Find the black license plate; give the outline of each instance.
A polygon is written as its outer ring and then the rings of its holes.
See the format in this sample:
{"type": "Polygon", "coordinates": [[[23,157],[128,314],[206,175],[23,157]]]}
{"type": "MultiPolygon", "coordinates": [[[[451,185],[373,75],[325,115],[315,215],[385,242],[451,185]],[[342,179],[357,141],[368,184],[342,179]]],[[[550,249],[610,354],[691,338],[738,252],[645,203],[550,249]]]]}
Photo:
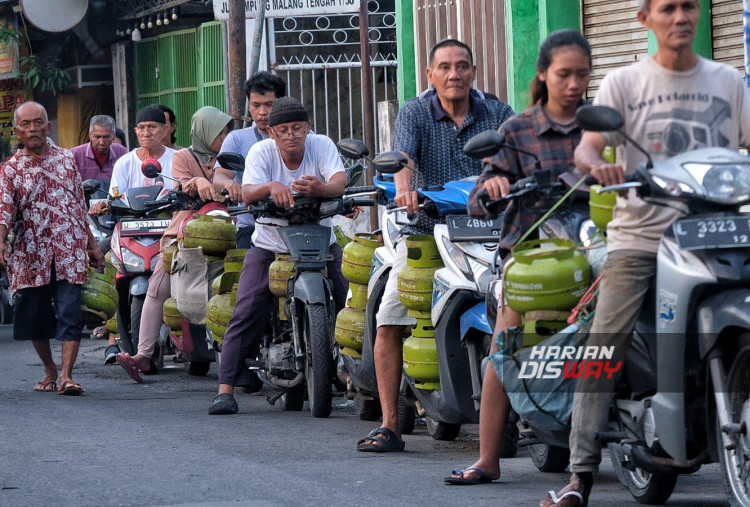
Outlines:
{"type": "Polygon", "coordinates": [[[121,222],[121,235],[124,236],[151,235],[160,235],[164,233],[168,227],[171,221],[170,219],[154,219],[152,220],[130,220],[121,222]]]}
{"type": "Polygon", "coordinates": [[[468,216],[447,216],[446,220],[450,240],[456,242],[467,241],[478,242],[482,241],[486,242],[499,240],[502,229],[502,219],[488,220],[476,218],[468,216]]]}
{"type": "Polygon", "coordinates": [[[680,248],[687,250],[725,248],[741,248],[750,247],[750,217],[729,216],[731,217],[694,218],[679,220],[672,225],[673,234],[680,248]]]}

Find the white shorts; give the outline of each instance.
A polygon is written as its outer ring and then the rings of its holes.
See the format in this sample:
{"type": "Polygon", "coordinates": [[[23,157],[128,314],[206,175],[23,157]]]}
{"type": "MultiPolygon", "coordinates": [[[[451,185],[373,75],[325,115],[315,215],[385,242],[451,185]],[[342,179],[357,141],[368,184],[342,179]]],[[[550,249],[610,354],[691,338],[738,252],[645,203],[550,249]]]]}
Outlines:
{"type": "Polygon", "coordinates": [[[417,320],[407,315],[407,309],[401,302],[399,298],[397,279],[399,274],[407,264],[407,252],[406,241],[402,239],[396,246],[396,257],[394,265],[390,271],[389,276],[376,317],[377,326],[414,326],[417,320]]]}

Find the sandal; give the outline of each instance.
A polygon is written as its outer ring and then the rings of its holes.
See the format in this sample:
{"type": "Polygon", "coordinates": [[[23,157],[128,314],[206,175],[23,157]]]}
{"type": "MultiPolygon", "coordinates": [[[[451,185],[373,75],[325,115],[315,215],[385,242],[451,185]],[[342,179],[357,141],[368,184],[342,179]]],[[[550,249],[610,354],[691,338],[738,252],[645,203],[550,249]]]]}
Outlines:
{"type": "Polygon", "coordinates": [[[373,430],[365,437],[358,441],[357,450],[361,452],[373,452],[377,453],[394,452],[400,452],[404,450],[405,444],[401,438],[388,428],[381,427],[373,430]]]}
{"type": "Polygon", "coordinates": [[[38,392],[56,392],[57,388],[56,380],[43,380],[34,385],[33,391],[38,392]]]}
{"type": "Polygon", "coordinates": [[[484,471],[476,467],[469,467],[464,469],[457,469],[452,471],[452,474],[457,475],[459,477],[451,476],[447,477],[443,480],[446,484],[457,485],[474,485],[492,483],[495,479],[490,478],[484,471]],[[463,476],[468,472],[472,472],[476,473],[477,477],[467,478],[463,476]]]}
{"type": "Polygon", "coordinates": [[[125,353],[119,352],[121,353],[116,354],[116,361],[126,372],[132,379],[139,383],[143,383],[143,380],[139,374],[139,370],[135,361],[132,357],[125,353]]]}
{"type": "Polygon", "coordinates": [[[61,384],[58,390],[58,395],[79,396],[85,392],[81,385],[74,382],[69,379],[61,384]]]}
{"type": "Polygon", "coordinates": [[[567,499],[575,499],[576,503],[570,504],[566,502],[564,505],[571,507],[587,507],[589,498],[593,484],[593,474],[589,472],[587,473],[577,473],[583,490],[571,489],[559,495],[553,490],[548,491],[548,498],[541,502],[547,507],[559,506],[567,499]]]}
{"type": "Polygon", "coordinates": [[[113,365],[117,363],[116,358],[117,354],[121,352],[118,345],[109,345],[105,350],[104,355],[105,353],[105,358],[104,365],[113,365]]]}

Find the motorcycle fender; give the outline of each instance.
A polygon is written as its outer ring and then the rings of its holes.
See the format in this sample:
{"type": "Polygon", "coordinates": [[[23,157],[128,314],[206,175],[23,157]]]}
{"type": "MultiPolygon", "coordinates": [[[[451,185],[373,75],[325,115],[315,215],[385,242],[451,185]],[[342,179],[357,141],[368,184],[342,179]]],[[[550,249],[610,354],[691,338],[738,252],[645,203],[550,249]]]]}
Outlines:
{"type": "Polygon", "coordinates": [[[705,359],[706,356],[716,344],[723,330],[732,327],[750,330],[750,289],[742,288],[728,290],[712,296],[701,302],[697,310],[697,327],[699,338],[699,347],[701,359],[705,359]]]}
{"type": "Polygon", "coordinates": [[[135,296],[141,296],[146,294],[148,288],[149,278],[145,276],[138,276],[133,279],[130,284],[129,291],[130,295],[135,296]]]}
{"type": "Polygon", "coordinates": [[[297,278],[294,283],[294,298],[299,300],[306,304],[328,304],[329,292],[322,273],[310,271],[311,272],[302,272],[297,278]]]}
{"type": "Polygon", "coordinates": [[[484,333],[491,335],[493,334],[487,318],[486,308],[484,302],[479,302],[460,316],[460,332],[461,340],[464,340],[471,329],[476,329],[484,333]]]}

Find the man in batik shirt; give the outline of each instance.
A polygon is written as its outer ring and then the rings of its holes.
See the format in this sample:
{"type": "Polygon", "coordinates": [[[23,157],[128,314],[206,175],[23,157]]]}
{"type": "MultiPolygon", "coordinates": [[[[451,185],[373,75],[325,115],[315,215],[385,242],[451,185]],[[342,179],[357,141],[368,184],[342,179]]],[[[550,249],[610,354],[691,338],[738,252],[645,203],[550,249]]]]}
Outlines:
{"type": "Polygon", "coordinates": [[[100,266],[103,256],[88,227],[81,178],[72,153],[47,141],[50,125],[45,108],[36,102],[27,102],[18,107],[14,114],[14,132],[25,147],[12,156],[0,171],[0,264],[7,265],[10,276],[11,290],[15,297],[14,336],[15,340],[31,340],[45,368],[45,377],[34,387],[35,391],[74,395],[82,394],[83,388],[72,380],[72,371],[78,351],[82,328],[81,288],[87,279],[87,243],[89,256],[100,266]],[[54,337],[62,342],[62,369],[57,389],[58,371],[52,356],[49,340],[54,337]],[[11,236],[10,248],[5,245],[9,232],[11,236]]]}

